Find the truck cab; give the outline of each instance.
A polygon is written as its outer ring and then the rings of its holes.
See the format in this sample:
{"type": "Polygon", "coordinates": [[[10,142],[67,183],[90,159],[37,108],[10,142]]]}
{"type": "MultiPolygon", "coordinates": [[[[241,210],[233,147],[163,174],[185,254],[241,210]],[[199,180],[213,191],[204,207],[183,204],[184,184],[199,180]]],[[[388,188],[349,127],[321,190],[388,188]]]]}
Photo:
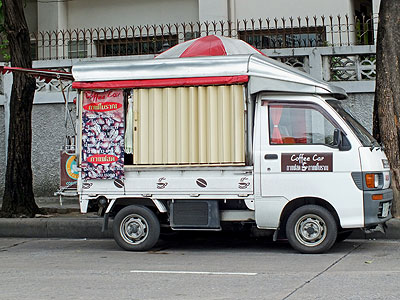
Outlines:
{"type": "Polygon", "coordinates": [[[256,137],[255,166],[260,166],[258,173],[260,191],[255,200],[256,221],[259,228],[285,228],[285,234],[292,246],[302,252],[318,252],[327,239],[333,245],[339,235],[349,229],[360,228],[370,228],[389,219],[391,203],[393,196],[390,186],[390,172],[387,160],[381,147],[371,135],[343,107],[340,100],[329,97],[322,97],[318,95],[286,95],[265,93],[258,96],[257,105],[256,137]]]}

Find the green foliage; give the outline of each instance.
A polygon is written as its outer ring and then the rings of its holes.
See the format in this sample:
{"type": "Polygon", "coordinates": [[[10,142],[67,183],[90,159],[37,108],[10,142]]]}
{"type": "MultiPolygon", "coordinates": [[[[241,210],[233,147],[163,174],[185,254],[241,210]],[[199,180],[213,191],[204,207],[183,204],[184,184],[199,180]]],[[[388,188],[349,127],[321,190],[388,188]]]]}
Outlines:
{"type": "Polygon", "coordinates": [[[4,21],[3,4],[1,0],[0,1],[0,55],[3,56],[4,60],[6,61],[10,61],[11,57],[8,50],[8,43],[9,43],[6,37],[4,25],[4,21]]]}

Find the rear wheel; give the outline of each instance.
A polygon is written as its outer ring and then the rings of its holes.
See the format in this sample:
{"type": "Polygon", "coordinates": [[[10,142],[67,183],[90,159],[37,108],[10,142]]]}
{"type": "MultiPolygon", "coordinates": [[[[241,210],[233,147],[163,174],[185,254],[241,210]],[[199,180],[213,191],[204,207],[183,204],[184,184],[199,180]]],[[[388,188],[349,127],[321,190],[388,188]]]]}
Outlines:
{"type": "Polygon", "coordinates": [[[160,224],[155,214],[149,209],[145,207],[132,205],[124,208],[120,211],[118,213],[114,219],[113,226],[113,232],[116,243],[123,249],[131,251],[145,251],[150,249],[155,245],[159,238],[160,232],[160,224]]]}
{"type": "Polygon", "coordinates": [[[327,251],[332,247],[336,240],[337,236],[337,225],[335,220],[331,213],[326,209],[320,206],[314,205],[305,205],[292,212],[288,219],[286,226],[286,234],[289,242],[292,247],[302,253],[322,253],[327,251]]]}

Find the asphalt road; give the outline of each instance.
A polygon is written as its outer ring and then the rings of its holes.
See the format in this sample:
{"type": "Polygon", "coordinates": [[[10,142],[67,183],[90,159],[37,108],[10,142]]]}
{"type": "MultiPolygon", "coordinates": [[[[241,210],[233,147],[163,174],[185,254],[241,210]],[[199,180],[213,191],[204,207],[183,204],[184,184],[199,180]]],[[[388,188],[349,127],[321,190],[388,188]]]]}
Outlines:
{"type": "Polygon", "coordinates": [[[123,251],[111,240],[17,239],[0,239],[0,299],[396,299],[400,299],[400,241],[388,240],[349,240],[336,245],[328,254],[318,255],[306,255],[297,253],[285,243],[274,243],[234,237],[222,237],[217,235],[206,238],[198,235],[194,240],[187,234],[160,242],[154,250],[149,252],[137,253],[123,251]]]}

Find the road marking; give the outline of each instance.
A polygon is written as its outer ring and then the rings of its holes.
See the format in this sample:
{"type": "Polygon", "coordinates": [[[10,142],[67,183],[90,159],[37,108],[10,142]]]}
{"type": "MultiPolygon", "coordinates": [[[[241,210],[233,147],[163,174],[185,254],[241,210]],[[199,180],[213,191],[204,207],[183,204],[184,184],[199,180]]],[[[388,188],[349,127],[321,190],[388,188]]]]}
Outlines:
{"type": "Polygon", "coordinates": [[[259,273],[252,273],[232,272],[207,272],[197,271],[199,272],[193,271],[171,271],[151,270],[131,270],[130,273],[148,273],[167,274],[182,274],[201,275],[230,275],[249,276],[254,276],[258,274],[259,273]]]}

